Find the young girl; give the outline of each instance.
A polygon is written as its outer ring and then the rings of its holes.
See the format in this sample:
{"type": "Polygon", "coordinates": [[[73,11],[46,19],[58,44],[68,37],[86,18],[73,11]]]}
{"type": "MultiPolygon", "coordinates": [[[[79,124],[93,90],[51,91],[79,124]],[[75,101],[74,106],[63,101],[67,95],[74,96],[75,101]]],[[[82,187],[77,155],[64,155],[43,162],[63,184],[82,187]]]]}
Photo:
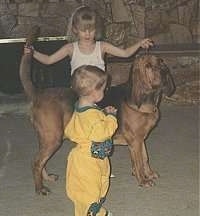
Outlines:
{"type": "Polygon", "coordinates": [[[117,128],[116,110],[113,106],[106,107],[103,111],[96,106],[96,103],[100,101],[103,98],[107,80],[107,74],[101,69],[95,66],[87,65],[88,66],[83,65],[75,70],[72,76],[72,87],[79,97],[78,102],[76,103],[74,112],[72,117],[65,129],[65,136],[72,140],[76,145],[69,154],[66,175],[66,188],[69,198],[73,201],[75,209],[75,216],[111,216],[112,214],[102,207],[109,185],[110,164],[108,157],[112,151],[112,142],[111,138],[117,128]]]}
{"type": "MultiPolygon", "coordinates": [[[[78,40],[76,42],[67,44],[62,47],[57,51],[51,55],[46,55],[39,52],[33,49],[33,57],[43,64],[49,65],[55,63],[68,56],[71,58],[71,73],[72,75],[75,69],[82,65],[94,65],[105,71],[105,66],[104,57],[106,53],[114,56],[123,57],[128,57],[132,55],[140,48],[148,48],[154,44],[150,39],[144,39],[129,48],[123,49],[116,47],[109,43],[102,41],[96,41],[96,35],[99,35],[98,20],[97,14],[93,10],[87,6],[80,7],[73,13],[71,23],[71,31],[74,33],[78,40]]],[[[30,53],[32,49],[25,47],[25,53],[30,53]]],[[[109,105],[102,103],[102,107],[109,105]]],[[[111,105],[111,100],[107,102],[111,105]]],[[[112,98],[118,98],[117,96],[112,98]]]]}

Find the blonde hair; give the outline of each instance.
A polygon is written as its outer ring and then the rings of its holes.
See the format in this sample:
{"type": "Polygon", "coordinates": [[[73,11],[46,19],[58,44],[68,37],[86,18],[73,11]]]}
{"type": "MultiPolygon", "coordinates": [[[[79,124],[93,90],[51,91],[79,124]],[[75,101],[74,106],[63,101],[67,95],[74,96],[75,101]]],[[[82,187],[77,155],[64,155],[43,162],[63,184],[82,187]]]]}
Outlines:
{"type": "Polygon", "coordinates": [[[71,79],[71,84],[72,88],[78,95],[79,96],[86,96],[90,95],[93,90],[99,90],[106,82],[107,84],[107,73],[106,73],[101,69],[95,66],[89,65],[84,65],[79,67],[74,71],[74,72],[71,79]]]}
{"type": "Polygon", "coordinates": [[[73,38],[77,39],[77,35],[76,30],[80,30],[82,31],[91,30],[89,31],[95,30],[95,39],[98,40],[102,37],[102,23],[100,18],[97,13],[88,6],[80,6],[82,7],[78,7],[73,13],[71,17],[70,24],[69,22],[68,30],[67,34],[69,38],[70,39],[72,40],[73,38]]]}

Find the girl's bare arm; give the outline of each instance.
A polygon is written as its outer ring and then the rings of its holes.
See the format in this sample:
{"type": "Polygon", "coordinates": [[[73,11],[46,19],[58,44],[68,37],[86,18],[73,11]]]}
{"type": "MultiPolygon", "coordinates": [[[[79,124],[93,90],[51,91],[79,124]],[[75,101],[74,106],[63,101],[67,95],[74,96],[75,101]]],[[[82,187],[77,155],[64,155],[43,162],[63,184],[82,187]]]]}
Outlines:
{"type": "MultiPolygon", "coordinates": [[[[44,54],[35,50],[32,51],[33,53],[33,57],[40,62],[44,64],[49,65],[57,62],[61,60],[67,56],[71,56],[73,52],[73,45],[71,44],[66,44],[54,53],[50,55],[44,54]]],[[[31,50],[30,48],[25,47],[24,49],[24,53],[26,54],[31,52],[31,50]]]]}
{"type": "Polygon", "coordinates": [[[144,39],[133,45],[125,49],[120,48],[115,46],[111,44],[106,42],[102,42],[102,50],[103,56],[105,53],[110,54],[114,56],[123,57],[129,57],[135,53],[139,48],[148,48],[152,46],[153,46],[153,41],[147,38],[148,39],[144,39]]]}

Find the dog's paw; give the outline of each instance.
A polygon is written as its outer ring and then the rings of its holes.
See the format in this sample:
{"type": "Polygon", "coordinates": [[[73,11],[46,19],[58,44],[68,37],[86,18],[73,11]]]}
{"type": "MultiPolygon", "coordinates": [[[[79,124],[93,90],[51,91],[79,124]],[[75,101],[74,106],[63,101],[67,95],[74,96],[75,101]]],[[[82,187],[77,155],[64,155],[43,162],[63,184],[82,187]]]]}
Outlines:
{"type": "Polygon", "coordinates": [[[147,173],[149,174],[145,177],[150,180],[155,180],[159,178],[160,176],[157,172],[153,171],[149,173],[147,173]]]}
{"type": "Polygon", "coordinates": [[[151,187],[155,185],[155,182],[153,180],[149,179],[144,179],[146,180],[142,180],[139,185],[140,187],[144,187],[147,188],[151,187]]]}
{"type": "Polygon", "coordinates": [[[54,182],[58,180],[59,176],[54,174],[48,174],[45,178],[44,180],[51,182],[54,182]]]}
{"type": "Polygon", "coordinates": [[[44,186],[40,189],[36,189],[36,193],[39,195],[41,195],[46,196],[50,194],[51,192],[49,188],[45,186],[44,186]]]}
{"type": "Polygon", "coordinates": [[[153,178],[151,179],[158,179],[160,177],[159,173],[158,173],[154,171],[150,176],[151,177],[153,178]]]}

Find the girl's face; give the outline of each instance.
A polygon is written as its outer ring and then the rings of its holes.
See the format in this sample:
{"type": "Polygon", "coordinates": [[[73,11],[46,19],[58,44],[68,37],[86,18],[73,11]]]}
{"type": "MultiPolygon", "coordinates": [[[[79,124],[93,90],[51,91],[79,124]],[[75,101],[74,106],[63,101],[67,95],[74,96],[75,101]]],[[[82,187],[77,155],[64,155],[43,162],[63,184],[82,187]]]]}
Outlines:
{"type": "Polygon", "coordinates": [[[92,41],[94,41],[95,37],[95,29],[89,30],[91,29],[85,29],[87,30],[82,31],[84,30],[77,30],[77,35],[79,39],[79,40],[84,41],[89,41],[87,42],[92,41]]]}

